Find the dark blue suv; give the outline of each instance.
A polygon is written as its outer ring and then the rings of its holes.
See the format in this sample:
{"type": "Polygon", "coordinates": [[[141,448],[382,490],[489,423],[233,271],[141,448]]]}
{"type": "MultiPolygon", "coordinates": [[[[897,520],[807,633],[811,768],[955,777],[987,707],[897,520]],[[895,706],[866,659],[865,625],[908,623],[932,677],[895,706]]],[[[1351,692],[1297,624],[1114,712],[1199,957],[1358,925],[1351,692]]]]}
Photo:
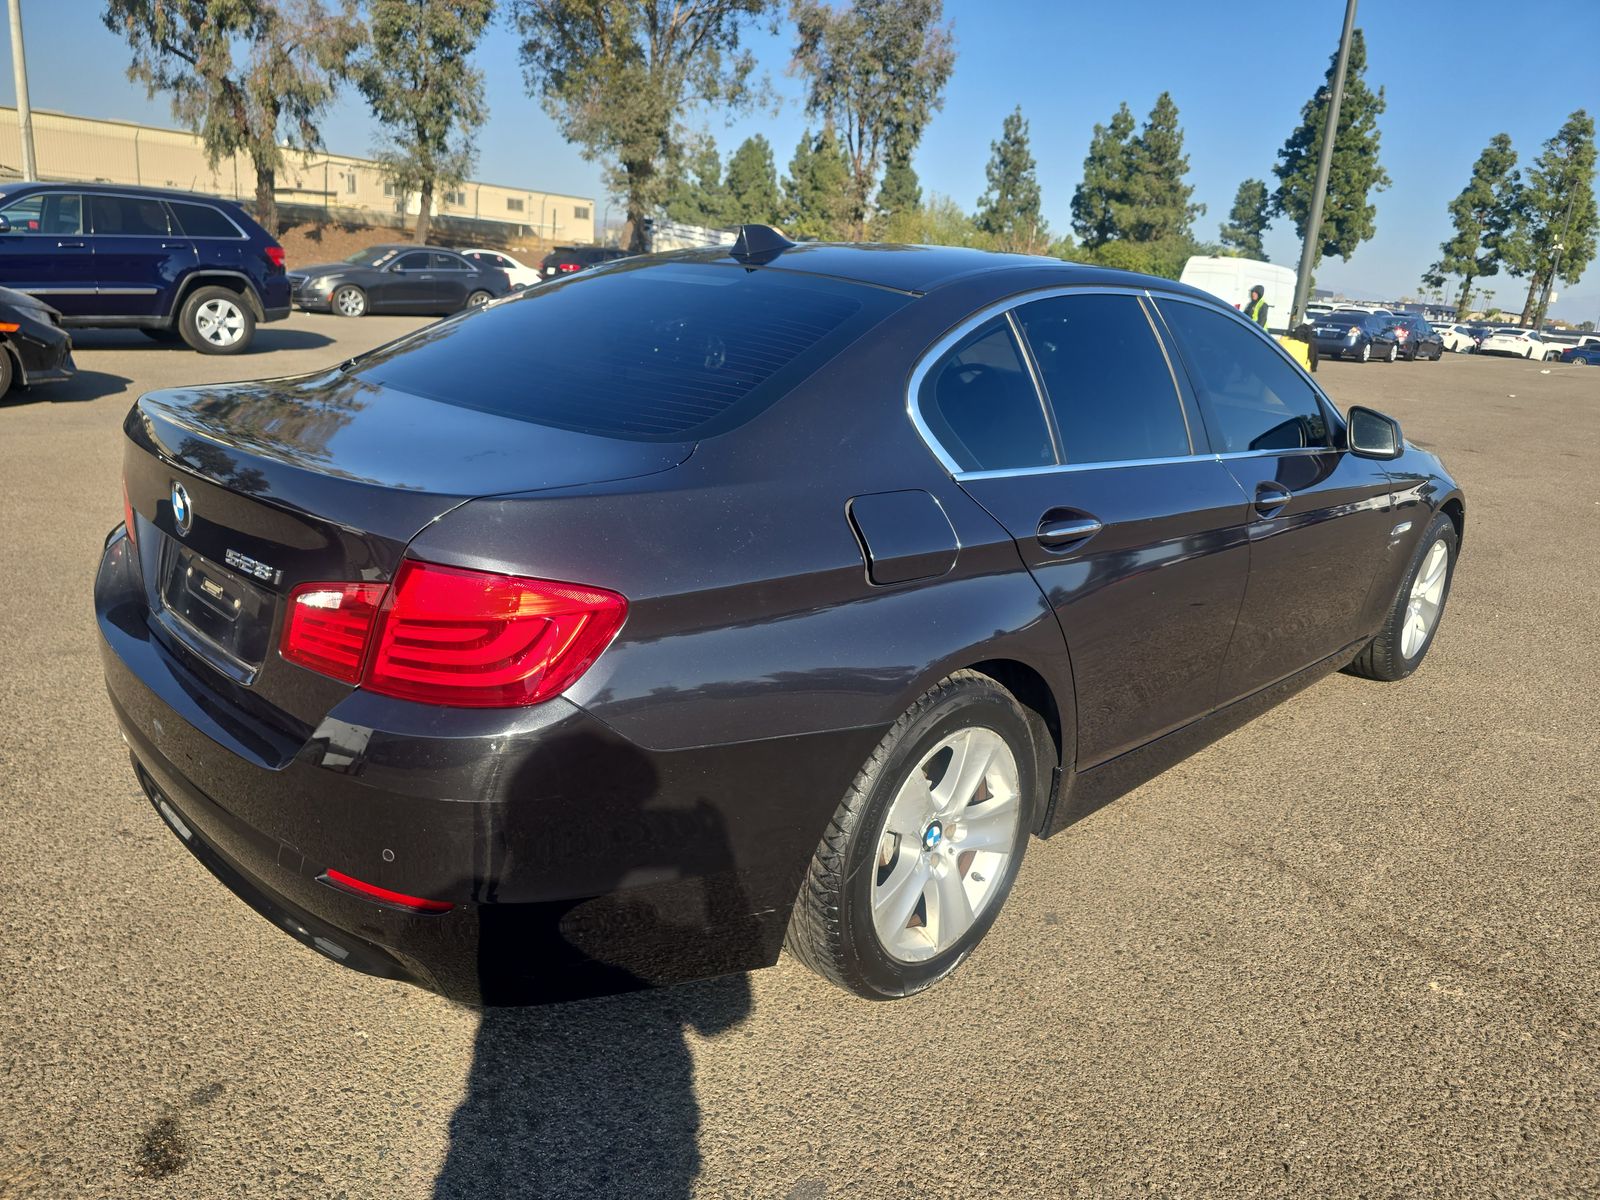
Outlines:
{"type": "Polygon", "coordinates": [[[60,312],[63,325],[81,327],[134,327],[159,340],[181,340],[204,354],[234,354],[248,348],[258,322],[282,319],[291,311],[283,248],[236,203],[190,193],[94,184],[11,183],[0,186],[0,285],[35,296],[60,312]]]}

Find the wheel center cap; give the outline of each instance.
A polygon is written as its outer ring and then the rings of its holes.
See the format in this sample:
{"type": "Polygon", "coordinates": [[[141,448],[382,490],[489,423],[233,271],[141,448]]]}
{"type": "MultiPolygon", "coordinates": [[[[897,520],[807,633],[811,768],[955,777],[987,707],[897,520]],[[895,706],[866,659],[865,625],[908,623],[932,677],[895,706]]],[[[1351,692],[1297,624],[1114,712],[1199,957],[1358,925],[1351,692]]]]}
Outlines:
{"type": "Polygon", "coordinates": [[[942,823],[938,820],[934,820],[926,828],[922,838],[925,849],[934,850],[941,844],[944,834],[942,823]]]}

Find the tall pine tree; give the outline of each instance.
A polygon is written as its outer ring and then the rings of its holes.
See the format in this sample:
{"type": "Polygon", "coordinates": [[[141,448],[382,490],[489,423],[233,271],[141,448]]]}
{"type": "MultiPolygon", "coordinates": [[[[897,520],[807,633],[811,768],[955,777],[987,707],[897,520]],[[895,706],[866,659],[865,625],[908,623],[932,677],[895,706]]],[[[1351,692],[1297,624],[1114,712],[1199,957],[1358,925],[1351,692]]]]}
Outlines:
{"type": "Polygon", "coordinates": [[[692,140],[662,208],[670,220],[698,226],[719,226],[726,220],[727,198],[722,177],[721,161],[714,140],[705,134],[692,140]]]}
{"type": "Polygon", "coordinates": [[[776,170],[771,145],[762,135],[756,134],[742,142],[730,159],[725,183],[726,201],[726,218],[729,223],[778,224],[781,205],[776,170]]]}
{"type": "Polygon", "coordinates": [[[1193,188],[1184,181],[1190,164],[1183,150],[1183,134],[1178,121],[1178,109],[1169,92],[1161,92],[1141,131],[1129,144],[1126,157],[1127,178],[1121,199],[1112,202],[1113,215],[1125,236],[1137,242],[1189,241],[1194,218],[1204,213],[1204,205],[1191,203],[1193,188]]]}
{"type": "Polygon", "coordinates": [[[1517,156],[1507,133],[1496,134],[1474,163],[1469,183],[1448,206],[1454,229],[1453,235],[1441,245],[1442,257],[1422,275],[1423,285],[1443,290],[1449,276],[1460,276],[1462,283],[1456,306],[1458,316],[1464,319],[1469,310],[1475,280],[1499,273],[1503,258],[1508,269],[1518,269],[1525,261],[1526,251],[1518,242],[1522,192],[1516,164],[1517,156]]]}
{"type": "Polygon", "coordinates": [[[1262,180],[1248,179],[1240,184],[1228,221],[1221,226],[1220,239],[1224,247],[1245,258],[1267,261],[1263,243],[1264,233],[1270,223],[1270,198],[1266,184],[1262,180]]]}
{"type": "MultiPolygon", "coordinates": [[[[1320,229],[1315,240],[1315,257],[1337,256],[1348,260],[1360,244],[1375,235],[1375,208],[1370,195],[1387,187],[1391,181],[1379,162],[1379,134],[1377,119],[1387,107],[1382,87],[1374,94],[1365,81],[1366,51],[1361,29],[1353,32],[1320,229]]],[[[1280,182],[1273,200],[1273,213],[1291,217],[1302,240],[1306,237],[1322,140],[1326,126],[1337,53],[1333,55],[1325,82],[1302,109],[1302,121],[1281,148],[1274,171],[1280,182]]]]}
{"type": "Polygon", "coordinates": [[[1125,203],[1130,167],[1131,143],[1135,128],[1135,120],[1127,105],[1123,102],[1108,125],[1095,124],[1088,154],[1084,162],[1083,177],[1076,190],[1071,205],[1073,229],[1086,247],[1093,248],[1126,235],[1118,220],[1118,207],[1125,203]]]}
{"type": "Polygon", "coordinates": [[[996,249],[1040,254],[1049,244],[1048,230],[1041,214],[1041,196],[1029,140],[1029,128],[1019,106],[1004,119],[1001,138],[991,144],[992,154],[987,169],[988,190],[979,201],[975,224],[978,229],[992,238],[996,249]]]}
{"type": "Polygon", "coordinates": [[[851,236],[852,197],[850,185],[851,169],[832,126],[828,124],[820,134],[805,133],[797,147],[782,185],[783,226],[790,237],[824,240],[839,240],[851,236]]]}
{"type": "Polygon", "coordinates": [[[1531,282],[1522,317],[1523,324],[1542,325],[1544,317],[1542,294],[1556,279],[1576,284],[1596,254],[1597,214],[1595,193],[1596,163],[1595,123],[1584,109],[1572,113],[1555,136],[1548,140],[1529,171],[1522,209],[1523,228],[1527,243],[1527,263],[1524,272],[1531,282]]]}
{"type": "Polygon", "coordinates": [[[912,217],[922,206],[922,193],[918,177],[911,164],[909,149],[892,146],[875,204],[874,236],[881,239],[887,236],[889,230],[903,226],[903,218],[912,217]]]}

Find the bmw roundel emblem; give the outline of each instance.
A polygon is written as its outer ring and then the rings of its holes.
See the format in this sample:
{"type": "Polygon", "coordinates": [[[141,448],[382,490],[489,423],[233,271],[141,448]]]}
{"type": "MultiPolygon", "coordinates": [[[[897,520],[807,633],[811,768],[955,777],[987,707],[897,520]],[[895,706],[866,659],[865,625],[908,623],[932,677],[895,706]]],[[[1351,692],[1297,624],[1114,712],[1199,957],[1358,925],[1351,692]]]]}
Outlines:
{"type": "Polygon", "coordinates": [[[176,531],[181,535],[187,535],[192,525],[193,510],[190,498],[184,486],[179,482],[174,481],[171,486],[170,495],[173,515],[176,531]]]}

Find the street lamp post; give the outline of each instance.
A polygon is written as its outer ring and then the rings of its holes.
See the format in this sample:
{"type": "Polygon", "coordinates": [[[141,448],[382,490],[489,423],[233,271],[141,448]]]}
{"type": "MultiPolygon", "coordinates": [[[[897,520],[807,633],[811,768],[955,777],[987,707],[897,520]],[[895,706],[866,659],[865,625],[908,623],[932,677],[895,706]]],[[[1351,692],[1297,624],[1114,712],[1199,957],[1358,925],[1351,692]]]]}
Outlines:
{"type": "Polygon", "coordinates": [[[13,68],[17,101],[17,112],[23,160],[24,179],[30,181],[38,180],[33,132],[30,95],[27,74],[20,0],[9,0],[9,11],[13,68]]]}
{"type": "Polygon", "coordinates": [[[1344,88],[1357,4],[1357,0],[1347,0],[1345,15],[1315,183],[1290,316],[1289,328],[1293,329],[1303,320],[1313,272],[1316,264],[1325,195],[1344,88]]]}
{"type": "Polygon", "coordinates": [[[1576,193],[1569,189],[1569,201],[1565,218],[1562,238],[1553,246],[1555,254],[1550,271],[1545,282],[1538,308],[1535,314],[1534,328],[1539,329],[1543,327],[1555,278],[1559,270],[1564,253],[1565,243],[1570,236],[1572,216],[1576,193]]]}

